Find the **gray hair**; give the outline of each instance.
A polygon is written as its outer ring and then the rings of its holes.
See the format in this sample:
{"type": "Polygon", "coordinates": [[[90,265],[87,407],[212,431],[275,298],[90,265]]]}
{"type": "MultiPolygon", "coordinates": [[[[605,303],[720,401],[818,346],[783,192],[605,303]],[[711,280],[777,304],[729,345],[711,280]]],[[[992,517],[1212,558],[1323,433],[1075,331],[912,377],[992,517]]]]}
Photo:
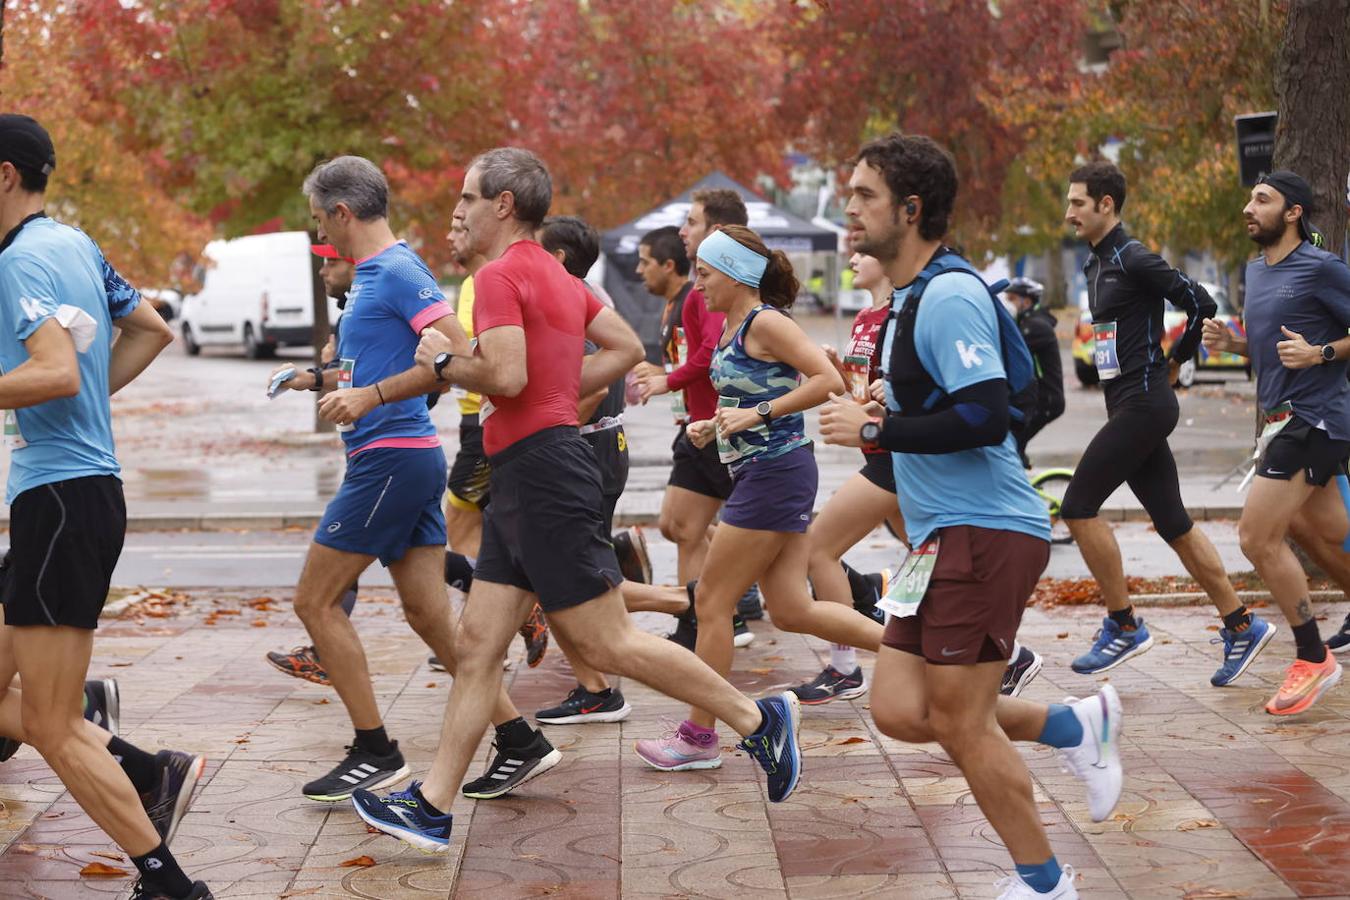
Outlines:
{"type": "Polygon", "coordinates": [[[343,156],[318,164],[304,181],[302,189],[304,194],[327,213],[332,214],[339,203],[345,203],[357,219],[362,221],[387,217],[389,192],[387,179],[379,168],[369,160],[358,156],[343,156]]]}
{"type": "Polygon", "coordinates": [[[516,217],[533,229],[537,229],[547,215],[551,204],[551,178],[543,162],[531,152],[522,148],[503,147],[490,150],[478,156],[472,161],[470,168],[478,168],[480,175],[480,190],[483,198],[494,198],[507,190],[513,194],[516,217]]]}

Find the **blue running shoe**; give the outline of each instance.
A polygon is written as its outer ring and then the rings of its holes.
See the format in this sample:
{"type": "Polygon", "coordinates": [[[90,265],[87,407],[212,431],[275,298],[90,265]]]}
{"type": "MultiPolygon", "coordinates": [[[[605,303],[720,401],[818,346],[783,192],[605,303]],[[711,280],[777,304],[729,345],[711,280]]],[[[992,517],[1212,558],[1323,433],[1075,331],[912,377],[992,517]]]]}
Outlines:
{"type": "Polygon", "coordinates": [[[798,783],[801,769],[801,754],[799,741],[800,711],[798,697],[789,691],[756,702],[765,722],[759,731],[743,739],[740,746],[758,762],[768,775],[768,794],[771,802],[781,802],[793,793],[798,783]]]}
{"type": "Polygon", "coordinates": [[[1080,674],[1093,675],[1108,671],[1129,659],[1142,654],[1152,647],[1153,641],[1142,618],[1136,616],[1137,630],[1125,631],[1108,616],[1104,621],[1091,650],[1073,661],[1071,665],[1072,670],[1080,674]]]}
{"type": "Polygon", "coordinates": [[[414,781],[408,790],[394,792],[383,798],[369,791],[358,789],[352,792],[352,802],[359,816],[369,827],[393,836],[424,852],[431,853],[444,853],[448,850],[453,818],[451,814],[436,816],[426,811],[415,794],[421,783],[414,781]]]}
{"type": "Polygon", "coordinates": [[[1224,662],[1211,678],[1211,684],[1216,687],[1229,686],[1243,674],[1268,643],[1278,630],[1276,626],[1251,613],[1251,623],[1247,629],[1239,633],[1235,633],[1227,629],[1221,629],[1218,638],[1211,639],[1211,643],[1222,643],[1224,647],[1224,662]]]}

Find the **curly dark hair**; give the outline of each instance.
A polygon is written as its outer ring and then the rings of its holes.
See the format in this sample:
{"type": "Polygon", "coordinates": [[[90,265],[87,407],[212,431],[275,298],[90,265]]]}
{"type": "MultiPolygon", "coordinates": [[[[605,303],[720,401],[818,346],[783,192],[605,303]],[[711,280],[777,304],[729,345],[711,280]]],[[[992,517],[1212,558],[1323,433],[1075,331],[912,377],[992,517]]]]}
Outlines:
{"type": "Polygon", "coordinates": [[[1070,174],[1069,183],[1085,183],[1087,194],[1094,200],[1094,212],[1098,208],[1103,197],[1109,196],[1113,199],[1115,214],[1120,215],[1126,200],[1126,178],[1118,167],[1106,160],[1098,160],[1086,164],[1076,169],[1070,174]]]}
{"type": "Polygon", "coordinates": [[[926,240],[939,240],[946,234],[959,185],[954,160],[948,151],[929,137],[918,135],[906,135],[896,132],[869,142],[862,147],[853,164],[864,162],[880,172],[892,194],[893,208],[898,211],[906,197],[918,196],[921,201],[919,233],[926,240]]]}

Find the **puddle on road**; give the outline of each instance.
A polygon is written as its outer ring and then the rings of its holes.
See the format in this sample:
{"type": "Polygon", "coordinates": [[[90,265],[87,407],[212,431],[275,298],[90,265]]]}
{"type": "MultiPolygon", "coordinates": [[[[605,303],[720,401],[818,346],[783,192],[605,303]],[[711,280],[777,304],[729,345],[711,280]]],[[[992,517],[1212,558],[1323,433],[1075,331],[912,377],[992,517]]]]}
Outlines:
{"type": "Polygon", "coordinates": [[[127,468],[122,473],[126,495],[129,500],[195,502],[211,505],[253,500],[264,501],[327,502],[336,492],[342,479],[343,467],[335,464],[317,467],[306,471],[286,470],[263,471],[234,468],[127,468]]]}

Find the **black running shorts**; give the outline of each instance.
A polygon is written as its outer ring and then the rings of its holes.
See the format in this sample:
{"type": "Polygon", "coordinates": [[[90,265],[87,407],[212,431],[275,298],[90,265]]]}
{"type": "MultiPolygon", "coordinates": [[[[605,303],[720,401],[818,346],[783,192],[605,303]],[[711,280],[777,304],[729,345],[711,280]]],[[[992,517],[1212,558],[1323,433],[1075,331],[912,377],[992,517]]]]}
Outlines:
{"type": "Polygon", "coordinates": [[[864,464],[860,472],[869,482],[880,488],[893,494],[897,493],[892,456],[890,452],[864,453],[864,464]]]}
{"type": "Polygon", "coordinates": [[[685,428],[681,427],[672,445],[673,463],[668,485],[681,488],[706,496],[725,501],[732,492],[732,479],[727,466],[721,462],[715,440],[711,441],[702,449],[696,448],[687,437],[685,428]]]}
{"type": "Polygon", "coordinates": [[[594,454],[574,426],[545,429],[519,441],[490,458],[492,503],[484,513],[482,541],[474,575],[476,580],[515,586],[536,593],[546,613],[571,607],[599,597],[623,581],[606,526],[600,476],[594,454]]]}
{"type": "Polygon", "coordinates": [[[12,626],[65,626],[95,630],[123,545],[126,528],[126,513],[121,481],[114,476],[91,476],[42,485],[22,492],[11,505],[11,545],[0,595],[5,611],[5,623],[12,626]]]}
{"type": "Polygon", "coordinates": [[[1284,428],[1271,439],[1257,469],[1259,477],[1280,480],[1290,480],[1296,472],[1302,470],[1308,484],[1324,487],[1335,475],[1345,474],[1347,457],[1350,453],[1350,441],[1334,440],[1322,429],[1313,426],[1295,415],[1284,428]]]}
{"type": "Polygon", "coordinates": [[[483,450],[483,430],[477,414],[462,416],[459,428],[460,444],[448,476],[449,505],[466,510],[483,510],[490,502],[490,467],[483,450]]]}

